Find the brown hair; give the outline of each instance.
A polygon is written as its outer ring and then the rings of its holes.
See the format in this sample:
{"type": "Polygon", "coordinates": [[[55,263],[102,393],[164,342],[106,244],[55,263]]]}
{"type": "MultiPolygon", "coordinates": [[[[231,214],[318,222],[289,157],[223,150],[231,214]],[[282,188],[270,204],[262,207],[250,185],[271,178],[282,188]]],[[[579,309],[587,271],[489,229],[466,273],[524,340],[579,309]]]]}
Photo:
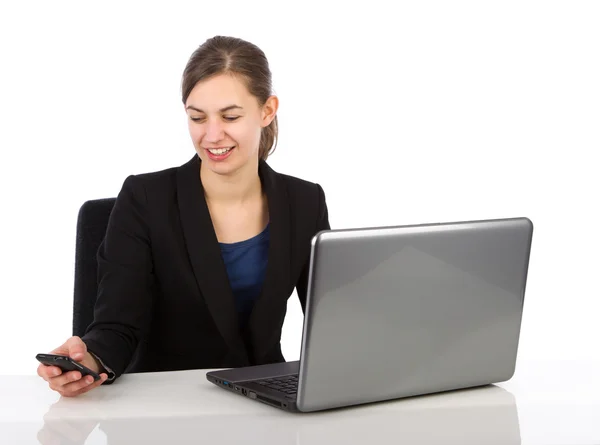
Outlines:
{"type": "MultiPolygon", "coordinates": [[[[255,45],[251,43],[238,38],[222,36],[216,36],[205,41],[191,56],[184,70],[182,81],[182,100],[184,104],[195,85],[200,81],[219,74],[232,74],[242,79],[251,94],[257,98],[260,106],[264,105],[267,99],[272,93],[272,84],[271,73],[267,59],[263,51],[255,45]]],[[[259,158],[265,161],[276,148],[278,132],[277,115],[270,125],[262,129],[259,148],[259,158]]]]}

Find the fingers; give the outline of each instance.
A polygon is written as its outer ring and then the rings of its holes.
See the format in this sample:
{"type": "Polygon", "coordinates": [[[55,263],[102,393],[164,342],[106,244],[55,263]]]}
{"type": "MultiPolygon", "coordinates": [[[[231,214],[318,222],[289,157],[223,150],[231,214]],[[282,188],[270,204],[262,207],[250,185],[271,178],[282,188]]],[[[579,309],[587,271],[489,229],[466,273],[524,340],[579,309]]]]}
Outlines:
{"type": "Polygon", "coordinates": [[[50,379],[58,376],[62,374],[62,370],[59,368],[55,366],[49,366],[41,364],[40,364],[37,369],[37,374],[45,380],[50,382],[50,379]]]}
{"type": "Polygon", "coordinates": [[[64,385],[57,391],[64,397],[73,397],[87,392],[99,386],[108,379],[107,373],[103,373],[100,375],[101,379],[95,382],[91,376],[86,376],[77,380],[71,382],[64,385]]]}
{"type": "Polygon", "coordinates": [[[60,376],[50,378],[49,383],[50,388],[56,391],[60,391],[67,384],[81,380],[82,376],[79,371],[70,371],[61,374],[60,376]]]}
{"type": "Polygon", "coordinates": [[[81,339],[79,336],[74,336],[67,340],[66,345],[68,349],[68,353],[71,358],[78,361],[83,359],[85,354],[87,350],[85,343],[81,339]]]}

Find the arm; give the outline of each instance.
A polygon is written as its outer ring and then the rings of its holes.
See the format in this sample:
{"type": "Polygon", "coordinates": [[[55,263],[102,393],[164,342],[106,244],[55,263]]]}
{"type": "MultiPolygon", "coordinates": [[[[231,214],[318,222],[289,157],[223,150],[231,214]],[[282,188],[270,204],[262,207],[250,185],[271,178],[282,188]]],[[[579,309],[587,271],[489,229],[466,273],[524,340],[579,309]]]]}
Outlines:
{"type": "MultiPolygon", "coordinates": [[[[328,217],[328,210],[324,192],[321,186],[317,183],[318,195],[318,218],[315,229],[314,234],[318,233],[319,231],[331,229],[328,217]]],[[[307,295],[308,279],[310,260],[308,257],[296,285],[297,294],[299,298],[303,313],[305,313],[306,299],[307,295]]]]}
{"type": "Polygon", "coordinates": [[[82,338],[90,352],[108,372],[110,382],[121,375],[129,364],[138,345],[142,332],[146,327],[150,319],[152,302],[151,289],[153,278],[152,259],[146,209],[147,200],[145,190],[135,176],[129,176],[124,183],[111,214],[105,238],[98,251],[98,294],[94,312],[94,320],[82,338]]]}

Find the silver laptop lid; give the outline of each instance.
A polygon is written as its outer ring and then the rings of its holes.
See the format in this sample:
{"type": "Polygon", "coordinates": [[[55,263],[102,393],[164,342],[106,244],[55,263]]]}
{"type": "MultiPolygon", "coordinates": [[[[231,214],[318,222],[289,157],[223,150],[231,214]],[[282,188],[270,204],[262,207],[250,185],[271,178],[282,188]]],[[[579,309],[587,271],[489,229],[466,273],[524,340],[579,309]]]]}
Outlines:
{"type": "Polygon", "coordinates": [[[306,312],[301,354],[297,405],[301,411],[311,411],[488,384],[508,380],[514,374],[533,228],[528,218],[507,219],[407,226],[325,231],[318,234],[313,239],[306,312]]]}

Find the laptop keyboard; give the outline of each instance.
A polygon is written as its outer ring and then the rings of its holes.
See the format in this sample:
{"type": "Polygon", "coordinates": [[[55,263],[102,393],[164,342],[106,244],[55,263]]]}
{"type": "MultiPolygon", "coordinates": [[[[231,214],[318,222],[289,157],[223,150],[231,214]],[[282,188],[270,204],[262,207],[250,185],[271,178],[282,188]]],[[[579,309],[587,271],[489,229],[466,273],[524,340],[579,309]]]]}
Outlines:
{"type": "Polygon", "coordinates": [[[290,375],[279,377],[266,379],[255,381],[255,383],[259,384],[266,387],[282,392],[289,396],[290,395],[296,395],[298,386],[298,375],[290,375]]]}

